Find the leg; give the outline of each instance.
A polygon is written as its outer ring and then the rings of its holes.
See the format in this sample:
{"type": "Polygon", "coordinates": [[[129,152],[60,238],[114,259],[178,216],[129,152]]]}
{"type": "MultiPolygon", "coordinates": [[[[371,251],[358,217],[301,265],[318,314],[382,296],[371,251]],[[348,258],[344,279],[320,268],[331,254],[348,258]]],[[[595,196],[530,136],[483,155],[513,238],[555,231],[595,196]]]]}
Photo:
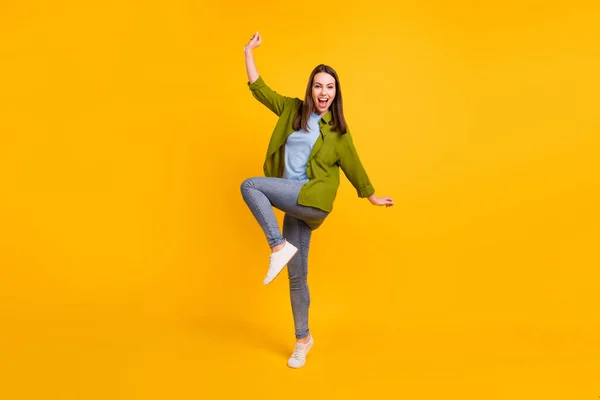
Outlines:
{"type": "Polygon", "coordinates": [[[311,236],[311,229],[306,223],[286,213],[284,220],[284,235],[289,242],[298,248],[297,256],[292,258],[288,264],[288,273],[290,288],[290,295],[295,328],[295,333],[297,340],[309,337],[308,318],[308,311],[310,304],[310,296],[307,282],[308,266],[308,255],[311,236]]]}
{"type": "Polygon", "coordinates": [[[329,213],[313,207],[304,206],[297,204],[298,196],[303,185],[301,182],[278,178],[267,178],[257,177],[247,179],[242,183],[241,188],[242,196],[256,219],[266,235],[269,246],[272,248],[283,243],[284,239],[280,231],[272,206],[274,206],[284,212],[305,221],[312,229],[316,229],[329,213]]]}
{"type": "MultiPolygon", "coordinates": [[[[263,231],[267,239],[270,249],[279,245],[285,242],[280,230],[278,223],[273,210],[271,200],[263,193],[268,185],[275,186],[277,185],[268,181],[262,182],[262,185],[255,185],[256,178],[249,178],[244,181],[241,186],[241,192],[244,200],[263,231]]],[[[269,192],[273,192],[272,188],[269,192]]]]}
{"type": "Polygon", "coordinates": [[[276,207],[294,217],[305,220],[309,231],[318,227],[324,220],[328,213],[313,207],[302,206],[297,204],[298,196],[304,183],[280,178],[251,178],[244,181],[241,186],[242,195],[254,216],[264,232],[272,252],[270,257],[269,268],[262,284],[267,285],[273,280],[296,254],[297,249],[293,243],[286,241],[280,232],[272,206],[276,207]]]}

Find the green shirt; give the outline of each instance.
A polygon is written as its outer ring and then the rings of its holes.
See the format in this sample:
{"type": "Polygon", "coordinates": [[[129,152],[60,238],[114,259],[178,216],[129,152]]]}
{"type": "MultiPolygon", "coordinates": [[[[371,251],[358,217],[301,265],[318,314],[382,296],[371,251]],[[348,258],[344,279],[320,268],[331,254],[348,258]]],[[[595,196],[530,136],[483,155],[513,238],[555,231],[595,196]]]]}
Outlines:
{"type": "MultiPolygon", "coordinates": [[[[298,204],[317,208],[327,212],[331,212],[340,182],[339,173],[340,168],[355,188],[359,197],[367,197],[375,192],[363,167],[353,143],[349,130],[344,134],[332,131],[329,124],[332,118],[330,110],[319,121],[321,135],[317,139],[308,160],[306,171],[309,181],[301,189],[298,200],[298,204]]],[[[254,82],[248,84],[253,96],[278,116],[278,120],[270,140],[263,168],[266,177],[282,177],[284,168],[284,148],[288,136],[295,131],[292,125],[294,117],[302,103],[300,99],[283,96],[275,92],[266,85],[261,76],[254,82]]]]}

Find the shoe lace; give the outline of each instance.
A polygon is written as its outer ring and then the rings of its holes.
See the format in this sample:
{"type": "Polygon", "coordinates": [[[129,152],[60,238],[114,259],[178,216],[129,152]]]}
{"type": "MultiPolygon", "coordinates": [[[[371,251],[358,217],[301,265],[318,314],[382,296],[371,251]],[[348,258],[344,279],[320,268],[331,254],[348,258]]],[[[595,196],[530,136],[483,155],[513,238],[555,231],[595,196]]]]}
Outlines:
{"type": "Polygon", "coordinates": [[[292,355],[292,358],[294,358],[298,360],[302,360],[304,355],[304,353],[305,345],[301,343],[296,343],[294,351],[292,355]]]}

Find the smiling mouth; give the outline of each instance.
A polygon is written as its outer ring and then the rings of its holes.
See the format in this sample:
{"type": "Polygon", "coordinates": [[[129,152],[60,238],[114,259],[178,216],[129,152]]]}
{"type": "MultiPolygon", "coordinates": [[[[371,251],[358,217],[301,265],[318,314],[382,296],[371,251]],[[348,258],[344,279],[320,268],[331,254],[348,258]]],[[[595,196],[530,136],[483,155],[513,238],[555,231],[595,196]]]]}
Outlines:
{"type": "Polygon", "coordinates": [[[318,98],[318,105],[323,108],[324,107],[325,107],[328,101],[328,99],[326,98],[318,98]]]}

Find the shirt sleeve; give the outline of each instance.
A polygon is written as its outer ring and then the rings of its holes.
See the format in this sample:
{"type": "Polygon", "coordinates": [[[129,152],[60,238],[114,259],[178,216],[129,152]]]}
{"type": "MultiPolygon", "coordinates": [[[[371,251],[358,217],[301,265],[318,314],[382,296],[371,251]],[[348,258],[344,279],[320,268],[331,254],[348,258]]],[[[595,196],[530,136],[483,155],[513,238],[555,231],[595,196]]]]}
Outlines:
{"type": "Polygon", "coordinates": [[[278,116],[280,117],[286,107],[293,103],[293,98],[287,97],[279,94],[267,86],[260,75],[259,78],[253,83],[248,82],[249,88],[255,98],[272,111],[278,116]]]}
{"type": "Polygon", "coordinates": [[[363,166],[356,150],[348,129],[347,133],[342,135],[343,144],[340,154],[339,165],[347,178],[357,191],[358,197],[364,198],[372,195],[375,191],[363,166]]]}

